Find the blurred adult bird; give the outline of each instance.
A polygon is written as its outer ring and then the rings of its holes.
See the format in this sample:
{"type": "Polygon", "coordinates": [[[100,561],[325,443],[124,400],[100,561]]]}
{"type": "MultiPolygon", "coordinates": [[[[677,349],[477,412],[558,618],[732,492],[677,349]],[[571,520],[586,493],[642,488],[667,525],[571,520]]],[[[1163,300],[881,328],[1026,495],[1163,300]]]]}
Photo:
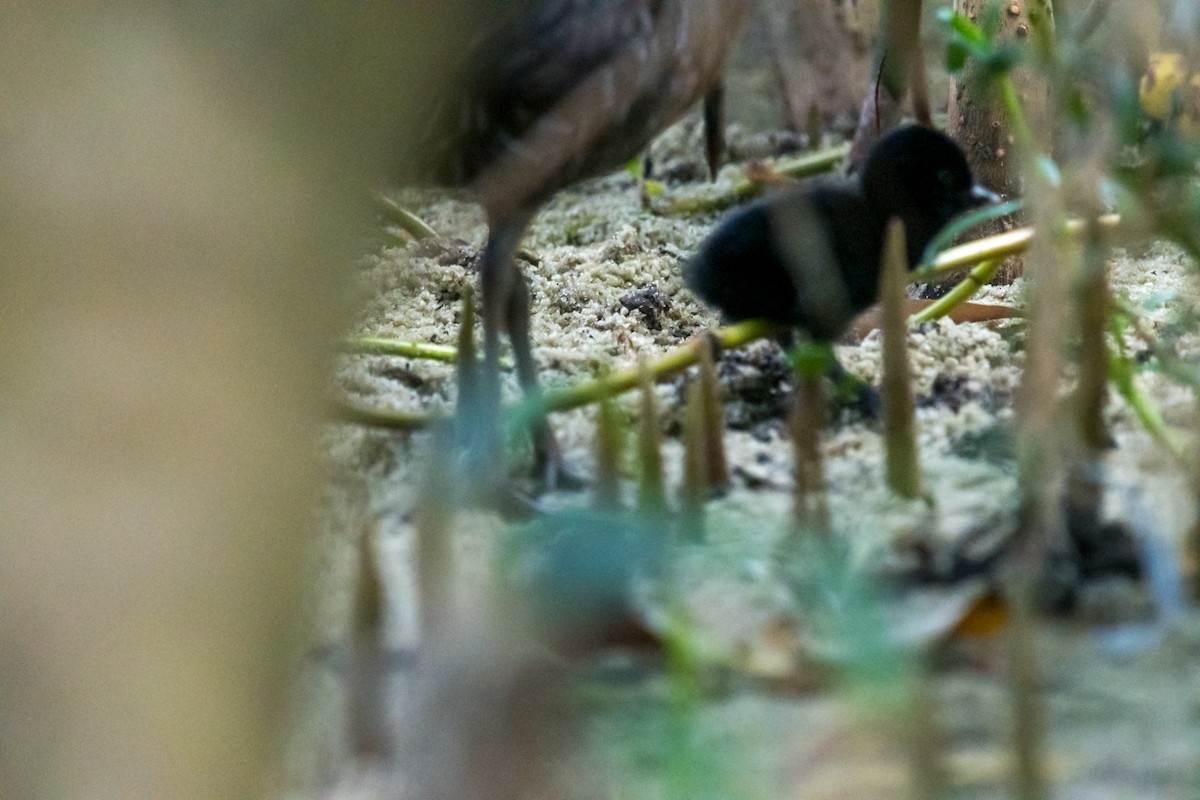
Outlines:
{"type": "Polygon", "coordinates": [[[888,220],[897,216],[905,225],[909,267],[916,266],[926,246],[949,220],[971,207],[998,200],[995,194],[974,182],[962,150],[943,133],[913,125],[888,134],[872,148],[857,182],[790,191],[758,202],[730,216],[708,238],[686,268],[686,283],[696,294],[732,321],[761,317],[805,331],[817,341],[834,341],[857,315],[876,301],[883,244],[888,220]]]}
{"type": "MultiPolygon", "coordinates": [[[[499,444],[494,428],[499,406],[500,332],[507,332],[513,348],[519,381],[527,394],[537,394],[537,373],[530,346],[528,287],[512,258],[534,213],[554,192],[572,183],[617,168],[637,155],[656,134],[683,115],[717,80],[727,51],[741,27],[751,0],[519,0],[467,54],[461,75],[433,114],[422,151],[429,178],[441,185],[467,188],[486,210],[490,234],[479,265],[485,342],[481,401],[469,426],[487,440],[479,443],[494,454],[499,444]]],[[[541,464],[550,478],[559,460],[548,428],[539,432],[541,464]]]]}

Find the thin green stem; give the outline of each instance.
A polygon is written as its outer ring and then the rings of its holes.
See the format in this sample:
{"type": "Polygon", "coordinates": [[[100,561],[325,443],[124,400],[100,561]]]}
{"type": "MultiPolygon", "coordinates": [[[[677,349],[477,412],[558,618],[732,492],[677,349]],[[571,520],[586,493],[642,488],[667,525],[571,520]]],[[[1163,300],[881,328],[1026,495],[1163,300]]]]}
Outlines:
{"type": "MultiPolygon", "coordinates": [[[[998,259],[1025,252],[1036,234],[1036,229],[1027,227],[1009,231],[948,249],[939,254],[931,265],[918,269],[911,273],[910,282],[925,282],[943,273],[973,265],[985,260],[998,259]]],[[[1118,214],[1106,214],[1097,218],[1096,223],[1102,229],[1109,230],[1117,228],[1121,221],[1118,214]]],[[[1064,227],[1068,236],[1079,237],[1085,229],[1085,219],[1070,219],[1064,227]]]]}
{"type": "MultiPolygon", "coordinates": [[[[544,392],[543,409],[549,412],[563,411],[589,404],[609,394],[619,394],[637,387],[639,382],[639,369],[635,366],[613,372],[608,375],[567,388],[544,392]]],[[[759,339],[778,333],[781,329],[780,325],[764,320],[750,320],[741,323],[716,329],[706,334],[714,339],[721,349],[736,349],[759,339]]],[[[658,381],[676,374],[699,362],[704,342],[699,339],[694,339],[686,344],[647,364],[646,369],[658,381]]]]}
{"type": "MultiPolygon", "coordinates": [[[[595,402],[605,396],[620,394],[639,386],[639,370],[637,366],[613,372],[605,376],[564,389],[547,391],[536,405],[527,402],[518,407],[518,414],[525,418],[543,413],[565,411],[595,402]]],[[[334,416],[337,420],[376,427],[406,430],[422,429],[445,419],[446,415],[439,413],[428,414],[367,409],[339,400],[335,403],[334,416]]],[[[722,349],[735,349],[779,332],[781,326],[765,320],[751,320],[723,327],[707,333],[722,349]]],[[[699,362],[704,342],[700,339],[695,339],[647,364],[645,369],[656,382],[672,376],[699,362]]]]}
{"type": "Polygon", "coordinates": [[[998,259],[991,259],[981,263],[958,283],[953,289],[935,302],[922,310],[910,316],[908,320],[908,325],[916,325],[942,318],[973,296],[981,288],[994,278],[1002,261],[998,259]]]}
{"type": "Polygon", "coordinates": [[[1001,103],[1009,122],[1010,130],[1014,138],[1020,153],[1030,156],[1037,152],[1033,133],[1029,126],[1023,110],[1014,84],[1008,75],[1003,75],[997,78],[997,86],[1001,103]]]}
{"type": "Polygon", "coordinates": [[[378,196],[375,201],[379,211],[389,222],[393,223],[406,232],[415,240],[419,241],[426,238],[438,239],[439,237],[435,230],[414,214],[401,206],[389,197],[378,196]]]}
{"type": "Polygon", "coordinates": [[[417,359],[433,360],[445,363],[455,363],[457,359],[457,349],[452,346],[370,336],[360,336],[347,339],[344,343],[344,348],[351,353],[370,355],[394,356],[417,359]]]}
{"type": "Polygon", "coordinates": [[[1110,361],[1109,372],[1119,393],[1132,410],[1145,430],[1157,441],[1176,457],[1181,459],[1186,456],[1185,443],[1166,423],[1159,408],[1137,385],[1135,379],[1135,370],[1129,365],[1127,356],[1117,353],[1110,353],[1110,361]]]}
{"type": "MultiPolygon", "coordinates": [[[[430,360],[452,364],[458,361],[458,349],[451,346],[374,336],[357,336],[348,338],[343,343],[343,349],[352,354],[390,356],[424,360],[430,360]]],[[[500,364],[503,369],[512,369],[512,359],[502,357],[500,364]]]]}
{"type": "MultiPolygon", "coordinates": [[[[721,193],[690,198],[669,199],[654,208],[660,214],[682,216],[719,211],[741,202],[747,201],[761,195],[767,184],[763,181],[748,175],[735,183],[731,188],[721,193]]],[[[850,144],[844,144],[769,164],[771,172],[796,179],[800,179],[830,171],[843,162],[849,154],[850,144]]]]}

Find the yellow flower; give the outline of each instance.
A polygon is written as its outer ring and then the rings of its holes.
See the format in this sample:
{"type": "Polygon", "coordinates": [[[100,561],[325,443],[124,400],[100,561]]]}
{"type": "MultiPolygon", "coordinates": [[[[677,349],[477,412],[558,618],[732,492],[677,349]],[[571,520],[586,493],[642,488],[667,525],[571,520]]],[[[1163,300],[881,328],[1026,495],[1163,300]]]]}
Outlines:
{"type": "Polygon", "coordinates": [[[1150,55],[1147,66],[1139,85],[1139,102],[1144,111],[1155,119],[1165,121],[1169,119],[1178,106],[1179,100],[1177,92],[1187,79],[1187,68],[1182,54],[1174,52],[1158,52],[1150,55]]]}

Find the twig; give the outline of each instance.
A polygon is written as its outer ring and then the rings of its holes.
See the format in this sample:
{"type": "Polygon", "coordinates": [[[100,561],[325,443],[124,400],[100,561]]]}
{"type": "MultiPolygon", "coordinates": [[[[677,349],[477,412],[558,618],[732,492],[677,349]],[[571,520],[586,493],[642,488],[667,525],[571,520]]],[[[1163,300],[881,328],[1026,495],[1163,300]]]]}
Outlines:
{"type": "Polygon", "coordinates": [[[995,259],[991,259],[981,263],[965,277],[950,291],[933,303],[908,318],[908,325],[916,325],[942,318],[954,311],[994,278],[1002,261],[995,259]]]}
{"type": "MultiPolygon", "coordinates": [[[[762,193],[766,185],[764,181],[747,176],[734,184],[729,190],[720,193],[690,198],[669,199],[655,206],[656,213],[671,216],[682,216],[720,211],[738,203],[753,199],[762,193]]],[[[779,161],[769,165],[774,174],[800,179],[830,171],[844,161],[849,152],[849,144],[844,144],[793,158],[779,161]]]]}
{"type": "Polygon", "coordinates": [[[884,248],[881,285],[883,345],[883,390],[886,454],[886,475],[889,488],[909,500],[921,495],[921,479],[915,432],[915,409],[908,358],[904,311],[906,267],[904,226],[897,217],[889,223],[884,248]]]}
{"type": "Polygon", "coordinates": [[[653,378],[643,361],[639,361],[639,380],[641,395],[638,450],[639,472],[637,508],[641,513],[652,515],[659,514],[666,510],[666,503],[663,472],[662,439],[653,378]]]}
{"type": "Polygon", "coordinates": [[[342,344],[345,350],[353,354],[391,356],[438,361],[445,363],[456,363],[458,354],[457,348],[451,346],[373,336],[361,336],[348,339],[342,344]]]}
{"type": "Polygon", "coordinates": [[[705,482],[709,490],[722,490],[728,487],[729,477],[724,442],[725,425],[720,385],[716,370],[714,346],[712,341],[708,340],[702,345],[698,380],[700,388],[704,422],[705,482]]]}
{"type": "Polygon", "coordinates": [[[1079,333],[1078,362],[1078,381],[1074,395],[1076,421],[1081,443],[1090,457],[1098,456],[1106,446],[1108,432],[1103,413],[1108,394],[1109,373],[1108,364],[1107,323],[1112,307],[1109,297],[1109,279],[1105,256],[1106,252],[1099,241],[1098,231],[1093,226],[1088,235],[1083,249],[1081,270],[1074,293],[1075,311],[1079,333]]]}
{"type": "Polygon", "coordinates": [[[705,444],[705,413],[702,383],[698,380],[690,383],[686,388],[683,427],[683,477],[679,495],[679,504],[681,512],[681,530],[686,538],[692,540],[700,538],[703,532],[704,502],[709,492],[707,484],[708,460],[705,444]]]}
{"type": "Polygon", "coordinates": [[[1013,745],[1016,795],[1021,800],[1043,800],[1048,796],[1045,769],[1045,706],[1040,694],[1040,671],[1036,649],[1036,629],[1030,597],[1030,587],[1020,587],[1010,601],[1011,610],[1008,628],[1007,653],[1009,664],[1008,688],[1013,721],[1012,740],[1013,745]]]}
{"type": "MultiPolygon", "coordinates": [[[[458,361],[458,348],[445,345],[375,336],[357,336],[344,340],[343,349],[348,353],[358,355],[369,355],[390,356],[423,360],[430,360],[452,364],[458,361]]],[[[514,365],[509,357],[501,357],[500,366],[505,369],[511,369],[514,365]]]]}
{"type": "MultiPolygon", "coordinates": [[[[911,275],[911,282],[925,282],[943,273],[970,266],[989,259],[1000,259],[1026,251],[1037,232],[1034,228],[1026,227],[971,242],[948,249],[939,254],[932,264],[914,271],[911,275]]],[[[1072,218],[1065,223],[1065,232],[1072,237],[1080,237],[1086,226],[1086,220],[1072,218]]],[[[1118,214],[1107,214],[1097,218],[1096,223],[1101,229],[1110,230],[1116,228],[1121,222],[1118,214]]]]}
{"type": "MultiPolygon", "coordinates": [[[[543,409],[549,412],[563,411],[589,404],[607,394],[616,395],[635,388],[639,382],[639,369],[635,367],[615,371],[606,376],[568,388],[544,392],[543,409]]],[[[738,324],[722,327],[702,335],[714,338],[722,349],[734,349],[779,332],[780,326],[765,320],[750,320],[738,324]]],[[[702,348],[707,345],[703,337],[699,337],[647,364],[646,368],[656,381],[672,376],[699,362],[702,348]]]]}
{"type": "MultiPolygon", "coordinates": [[[[639,372],[637,367],[615,371],[605,376],[564,389],[544,392],[540,406],[534,407],[528,404],[521,410],[526,414],[566,411],[595,402],[604,396],[621,394],[636,387],[639,381],[639,372]]],[[[437,413],[399,412],[366,409],[344,401],[336,401],[333,415],[337,420],[370,426],[403,430],[419,430],[446,419],[446,415],[437,413]]],[[[715,340],[722,349],[736,349],[752,342],[779,333],[780,325],[764,320],[751,320],[717,329],[703,335],[715,340]]],[[[699,362],[703,339],[697,338],[649,363],[645,368],[656,382],[676,374],[699,362]]]]}
{"type": "Polygon", "coordinates": [[[447,414],[440,412],[426,413],[420,412],[396,411],[364,407],[344,399],[335,399],[331,405],[329,416],[333,421],[386,429],[415,431],[425,429],[450,418],[447,414]]]}
{"type": "Polygon", "coordinates": [[[823,378],[829,370],[828,351],[819,351],[811,346],[793,352],[792,358],[795,388],[788,422],[794,457],[794,487],[791,538],[812,534],[822,538],[829,538],[830,525],[823,460],[820,442],[821,436],[828,423],[823,378]]]}
{"type": "Polygon", "coordinates": [[[425,222],[390,198],[379,195],[376,199],[376,205],[381,214],[386,217],[388,221],[395,224],[410,235],[414,240],[419,241],[426,238],[439,239],[437,232],[425,222]]]}
{"type": "Polygon", "coordinates": [[[602,399],[598,405],[595,437],[596,475],[594,490],[594,503],[597,508],[616,510],[621,509],[620,474],[620,465],[624,443],[624,432],[618,416],[618,410],[611,396],[602,399]]]}
{"type": "Polygon", "coordinates": [[[1157,405],[1138,388],[1134,379],[1135,373],[1131,360],[1121,352],[1110,354],[1109,373],[1119,393],[1132,410],[1145,430],[1177,458],[1185,458],[1187,450],[1183,440],[1167,425],[1157,405]]]}

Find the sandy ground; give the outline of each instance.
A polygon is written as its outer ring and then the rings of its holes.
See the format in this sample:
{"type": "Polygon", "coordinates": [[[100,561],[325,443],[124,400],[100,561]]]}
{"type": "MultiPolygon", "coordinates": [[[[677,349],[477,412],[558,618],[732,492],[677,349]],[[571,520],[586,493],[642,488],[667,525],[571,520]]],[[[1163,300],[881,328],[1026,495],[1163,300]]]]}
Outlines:
{"type": "MultiPolygon", "coordinates": [[[[873,626],[891,640],[881,675],[855,683],[835,631],[848,595],[811,590],[810,553],[788,537],[792,500],[792,447],[783,422],[791,391],[791,376],[778,345],[764,341],[722,355],[719,366],[732,488],[707,504],[704,537],[674,549],[668,574],[700,678],[684,701],[679,674],[659,659],[612,654],[575,673],[570,697],[583,731],[554,796],[622,798],[910,798],[915,708],[923,707],[941,733],[948,798],[1008,798],[1013,753],[1006,636],[944,638],[964,609],[985,591],[996,570],[942,583],[913,578],[915,564],[947,572],[958,558],[1002,551],[1015,526],[1018,495],[1011,427],[1023,362],[1023,321],[989,324],[931,323],[909,331],[925,501],[902,501],[884,487],[880,425],[851,410],[838,411],[822,442],[831,520],[851,584],[875,593],[873,626]],[[930,667],[922,701],[908,702],[916,662],[930,667]]],[[[1077,600],[1070,615],[1040,618],[1036,640],[1049,776],[1055,798],[1200,798],[1200,618],[1172,591],[1186,534],[1196,520],[1196,499],[1185,469],[1145,432],[1114,391],[1105,411],[1115,445],[1101,465],[1105,519],[1114,521],[1167,567],[1147,582],[1114,573],[1067,581],[1077,600]]],[[[720,321],[682,286],[682,266],[722,214],[669,216],[645,208],[632,175],[621,172],[563,190],[541,209],[522,244],[537,263],[519,262],[531,287],[534,354],[544,387],[566,386],[674,349],[720,321]]],[[[383,582],[385,646],[394,653],[410,653],[419,643],[412,516],[431,438],[332,424],[321,443],[329,467],[313,564],[312,647],[297,696],[295,729],[288,755],[298,797],[405,797],[405,771],[364,769],[351,758],[347,665],[352,648],[351,615],[363,536],[373,545],[383,582]]],[[[441,241],[367,247],[357,272],[359,314],[349,332],[444,344],[456,342],[461,299],[487,232],[480,208],[445,193],[405,190],[395,197],[437,230],[441,241]]],[[[749,160],[793,153],[811,144],[780,127],[776,84],[763,64],[765,29],[752,31],[728,75],[730,162],[708,182],[697,114],[664,133],[649,149],[655,177],[666,185],[661,201],[717,194],[743,176],[749,160]]],[[[365,408],[447,412],[455,402],[454,368],[431,361],[348,355],[335,359],[331,391],[365,408]]],[[[1200,294],[1195,266],[1169,244],[1141,242],[1110,253],[1113,292],[1142,308],[1147,327],[1164,334],[1200,294]]],[[[495,514],[464,510],[453,520],[461,599],[487,616],[496,550],[508,528],[495,514]]],[[[451,708],[420,712],[408,659],[394,662],[377,705],[385,728],[417,742],[455,721],[451,708]]],[[[680,486],[682,400],[689,373],[656,385],[669,490],[680,486]]],[[[552,420],[569,464],[587,477],[594,468],[595,409],[556,414],[552,420]]],[[[1173,427],[1195,430],[1195,396],[1149,369],[1136,379],[1173,427]]],[[[838,357],[849,370],[877,386],[882,342],[876,332],[838,345],[838,357]]],[[[1024,287],[986,286],[975,300],[1022,306],[1024,287]]],[[[557,493],[540,499],[547,509],[588,507],[587,493],[557,493]]],[[[634,431],[640,414],[636,392],[618,398],[621,416],[634,431]]],[[[1188,332],[1174,343],[1179,356],[1200,358],[1200,337],[1188,332]]],[[[662,605],[644,585],[641,610],[661,622],[662,605]]],[[[636,465],[627,451],[624,492],[631,499],[636,465]]],[[[934,96],[947,96],[945,75],[933,65],[934,96]]],[[[514,375],[505,373],[506,397],[519,397],[514,375]]]]}
{"type": "MultiPolygon", "coordinates": [[[[775,344],[759,343],[721,358],[732,491],[709,504],[706,539],[680,553],[675,569],[702,660],[715,676],[683,712],[663,664],[582,680],[588,746],[577,756],[588,768],[573,774],[585,797],[908,797],[909,760],[899,689],[866,699],[805,666],[820,632],[774,567],[790,514],[791,450],[781,418],[791,382],[775,344]],[[707,776],[701,791],[680,778],[679,765],[707,776]]],[[[1056,798],[1200,797],[1200,636],[1196,618],[1129,578],[1113,577],[1083,583],[1073,616],[1044,621],[1037,634],[1050,775],[1056,798]]],[[[995,548],[1014,526],[1017,496],[1014,460],[1005,442],[1022,365],[1022,321],[989,325],[937,322],[910,331],[922,463],[931,504],[898,500],[883,485],[879,426],[852,413],[840,413],[824,441],[830,509],[836,533],[863,574],[910,566],[914,541],[938,553],[984,530],[995,548]]],[[[524,244],[539,261],[524,265],[532,290],[536,358],[546,386],[565,385],[676,347],[718,320],[681,286],[681,267],[718,216],[664,217],[643,209],[632,177],[620,173],[561,193],[538,215],[524,244]],[[649,292],[658,302],[652,315],[627,307],[631,292],[649,292]]],[[[387,640],[398,650],[417,644],[412,568],[412,510],[426,438],[338,425],[327,431],[330,480],[322,505],[323,536],[315,569],[322,590],[311,608],[317,651],[303,680],[292,759],[298,786],[372,797],[395,789],[394,778],[368,778],[348,768],[344,673],[327,654],[344,645],[357,563],[355,541],[365,532],[378,546],[388,599],[387,640]]],[[[435,194],[408,193],[400,197],[439,232],[443,241],[382,249],[361,263],[362,310],[355,332],[453,344],[461,296],[486,233],[477,207],[435,194]]],[[[1005,797],[1011,757],[1005,640],[999,636],[940,647],[929,702],[943,732],[950,797],[1005,797]]],[[[1196,511],[1185,473],[1142,429],[1115,393],[1107,411],[1116,445],[1106,458],[1107,513],[1176,559],[1196,511]]],[[[449,409],[455,398],[452,366],[386,357],[343,356],[336,365],[335,389],[364,406],[408,410],[449,409]]],[[[1156,242],[1137,257],[1116,249],[1111,260],[1114,289],[1138,305],[1174,291],[1179,297],[1146,313],[1152,327],[1167,326],[1184,298],[1198,297],[1192,265],[1173,248],[1156,242]]],[[[948,627],[975,585],[901,592],[887,602],[890,629],[924,640],[948,627]]],[[[484,585],[489,555],[504,526],[495,515],[471,512],[456,520],[457,544],[474,575],[463,584],[484,585]]],[[[699,165],[678,154],[699,153],[694,121],[682,124],[657,145],[669,192],[696,191],[699,165]]],[[[593,411],[579,410],[554,417],[568,460],[586,474],[592,469],[593,411]]],[[[658,385],[671,486],[677,485],[682,377],[658,385]]],[[[1173,425],[1190,426],[1195,405],[1189,393],[1154,372],[1138,378],[1173,425]]],[[[852,372],[878,383],[880,340],[876,332],[838,349],[852,372]]],[[[979,300],[1021,305],[1022,285],[986,288],[979,300]]],[[[548,505],[585,505],[586,494],[545,498],[548,505]]],[[[631,394],[619,406],[633,424],[638,408],[631,394]]],[[[722,182],[740,174],[738,165],[725,168],[722,182]]]]}

